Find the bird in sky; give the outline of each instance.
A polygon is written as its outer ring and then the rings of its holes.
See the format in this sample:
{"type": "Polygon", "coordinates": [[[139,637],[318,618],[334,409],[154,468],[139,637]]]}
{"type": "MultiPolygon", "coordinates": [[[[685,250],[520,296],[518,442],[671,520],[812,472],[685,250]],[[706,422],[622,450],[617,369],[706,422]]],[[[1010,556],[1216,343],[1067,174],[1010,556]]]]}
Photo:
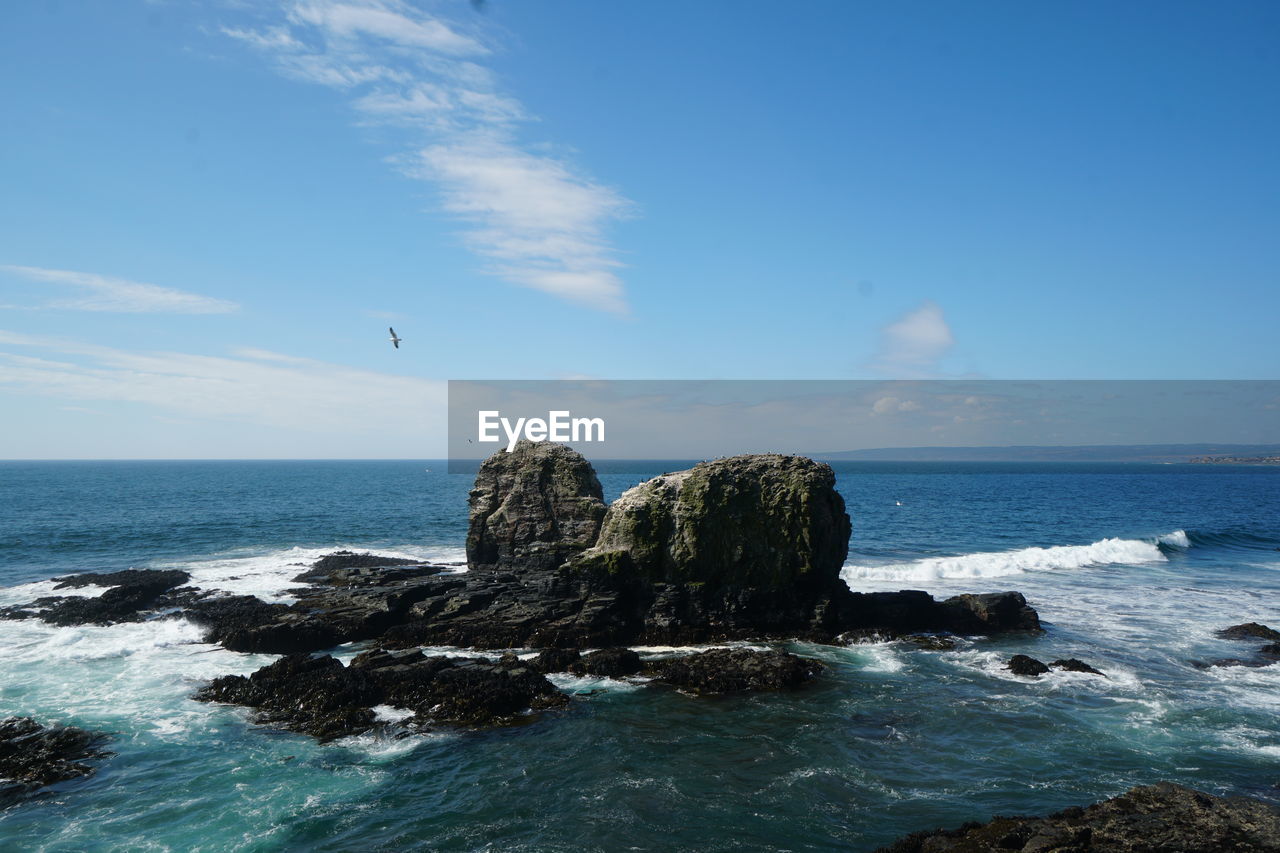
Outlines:
{"type": "Polygon", "coordinates": [[[389,340],[393,343],[393,346],[397,349],[399,348],[399,344],[402,339],[397,336],[393,327],[389,327],[390,336],[389,340]]]}

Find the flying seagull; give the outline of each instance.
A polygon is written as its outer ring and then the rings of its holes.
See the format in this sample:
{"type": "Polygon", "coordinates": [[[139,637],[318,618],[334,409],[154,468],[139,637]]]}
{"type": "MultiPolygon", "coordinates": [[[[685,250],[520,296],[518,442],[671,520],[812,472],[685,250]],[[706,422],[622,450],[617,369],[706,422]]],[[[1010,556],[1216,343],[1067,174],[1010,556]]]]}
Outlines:
{"type": "Polygon", "coordinates": [[[389,327],[390,336],[389,340],[393,343],[393,346],[397,349],[399,348],[399,344],[402,339],[397,336],[393,327],[389,327]]]}

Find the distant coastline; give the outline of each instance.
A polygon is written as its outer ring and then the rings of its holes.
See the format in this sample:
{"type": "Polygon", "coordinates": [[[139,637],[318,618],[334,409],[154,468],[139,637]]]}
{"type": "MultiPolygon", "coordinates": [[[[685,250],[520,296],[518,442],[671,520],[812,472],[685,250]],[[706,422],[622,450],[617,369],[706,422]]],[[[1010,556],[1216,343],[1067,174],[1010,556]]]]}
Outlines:
{"type": "Polygon", "coordinates": [[[1280,464],[1280,444],[1255,445],[1195,443],[1191,444],[1022,446],[909,447],[866,449],[814,454],[815,458],[831,461],[958,462],[1098,462],[1229,464],[1280,464]]]}

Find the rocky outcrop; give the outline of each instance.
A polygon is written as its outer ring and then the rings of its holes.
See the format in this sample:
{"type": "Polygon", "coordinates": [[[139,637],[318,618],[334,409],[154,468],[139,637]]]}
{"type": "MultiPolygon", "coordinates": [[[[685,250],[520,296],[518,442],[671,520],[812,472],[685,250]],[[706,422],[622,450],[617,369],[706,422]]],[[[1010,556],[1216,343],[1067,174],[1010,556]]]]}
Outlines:
{"type": "Polygon", "coordinates": [[[591,465],[576,451],[559,444],[521,440],[511,452],[499,451],[488,458],[481,466],[469,498],[470,512],[466,549],[468,564],[473,570],[509,568],[524,570],[553,569],[595,543],[606,511],[600,484],[591,465]]]}
{"type": "Polygon", "coordinates": [[[681,645],[739,640],[799,638],[818,642],[924,633],[987,634],[1040,629],[1036,613],[1017,592],[957,596],[940,602],[921,591],[853,593],[839,576],[851,528],[830,467],[801,457],[770,454],[722,459],[656,478],[625,493],[606,513],[595,473],[580,455],[560,445],[523,442],[512,453],[498,452],[482,465],[472,497],[468,549],[472,571],[345,551],[328,555],[297,576],[296,602],[288,604],[172,586],[187,580],[183,573],[136,573],[93,604],[82,598],[36,602],[45,610],[14,608],[2,615],[85,621],[182,615],[206,627],[208,640],[235,651],[284,654],[322,651],[343,643],[372,640],[388,650],[440,644],[474,648],[605,648],[635,644],[681,645]]]}
{"type": "Polygon", "coordinates": [[[1240,640],[1255,639],[1261,639],[1273,641],[1280,641],[1280,632],[1256,622],[1249,622],[1225,628],[1217,632],[1217,636],[1226,639],[1240,640]]]}
{"type": "Polygon", "coordinates": [[[95,586],[110,587],[98,597],[72,596],[44,597],[28,605],[6,608],[0,612],[0,618],[38,618],[51,624],[62,626],[89,624],[103,625],[144,619],[147,612],[154,610],[163,595],[189,580],[189,573],[173,570],[141,570],[132,569],[110,573],[87,573],[57,578],[56,589],[95,586]]]}
{"type": "Polygon", "coordinates": [[[635,651],[625,648],[598,649],[568,664],[568,672],[577,675],[592,675],[616,678],[635,674],[641,671],[642,667],[641,659],[635,651]]]}
{"type": "Polygon", "coordinates": [[[824,668],[820,662],[781,651],[764,651],[745,649],[713,649],[705,652],[651,662],[646,668],[647,673],[686,692],[703,695],[795,688],[816,677],[824,668]]]}
{"type": "Polygon", "coordinates": [[[1048,666],[1041,661],[1023,654],[1013,655],[1007,664],[1007,668],[1015,674],[1027,677],[1037,677],[1050,671],[1048,666]]]}
{"type": "Polygon", "coordinates": [[[1023,654],[1017,654],[1012,657],[1006,665],[1009,670],[1015,674],[1034,678],[1047,673],[1052,669],[1097,675],[1106,677],[1103,673],[1078,658],[1058,659],[1047,665],[1039,660],[1023,654]]]}
{"type": "MultiPolygon", "coordinates": [[[[1208,662],[1192,661],[1192,665],[1202,669],[1213,667],[1266,667],[1280,662],[1280,642],[1269,642],[1255,648],[1253,655],[1247,658],[1223,658],[1208,662]]],[[[1280,641],[1280,632],[1256,622],[1239,624],[1216,632],[1217,636],[1226,639],[1241,641],[1261,640],[1280,641]]]]}
{"type": "Polygon", "coordinates": [[[596,545],[575,562],[583,569],[636,575],[652,583],[701,584],[712,587],[746,587],[775,594],[820,593],[838,573],[847,554],[850,524],[841,495],[834,488],[835,476],[830,466],[803,457],[764,454],[741,456],[700,463],[689,470],[663,475],[629,489],[609,507],[596,545]]]}
{"type": "Polygon", "coordinates": [[[49,785],[91,775],[97,769],[91,764],[84,763],[112,755],[102,748],[106,735],[73,727],[53,726],[46,727],[29,717],[12,717],[0,721],[0,807],[49,785]]]}
{"type": "Polygon", "coordinates": [[[235,675],[218,678],[195,694],[198,701],[238,704],[257,709],[256,722],[314,736],[323,742],[368,731],[380,725],[376,706],[389,706],[412,713],[401,725],[420,730],[433,725],[488,726],[509,724],[525,718],[528,712],[560,707],[569,701],[544,676],[522,665],[459,657],[427,657],[416,651],[398,656],[380,649],[361,654],[347,666],[331,656],[288,655],[246,677],[235,675]]]}
{"type": "Polygon", "coordinates": [[[1066,671],[1105,676],[1103,672],[1076,658],[1069,658],[1067,659],[1059,659],[1052,662],[1049,666],[1066,671]]]}
{"type": "Polygon", "coordinates": [[[879,853],[977,853],[1019,851],[1074,853],[1168,853],[1176,850],[1185,853],[1280,853],[1280,812],[1273,806],[1247,798],[1221,798],[1163,781],[1153,786],[1137,787],[1122,795],[1084,808],[1072,807],[1047,817],[998,817],[985,824],[969,823],[957,829],[914,833],[880,849],[879,853]]]}

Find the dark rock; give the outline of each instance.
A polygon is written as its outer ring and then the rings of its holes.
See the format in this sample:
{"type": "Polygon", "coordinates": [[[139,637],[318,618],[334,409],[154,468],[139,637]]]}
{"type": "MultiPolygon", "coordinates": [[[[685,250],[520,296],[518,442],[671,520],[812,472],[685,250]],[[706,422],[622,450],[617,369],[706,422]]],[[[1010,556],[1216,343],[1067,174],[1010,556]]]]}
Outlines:
{"type": "Polygon", "coordinates": [[[113,754],[101,748],[106,739],[104,734],[71,727],[53,726],[47,727],[28,717],[11,717],[0,721],[0,805],[6,805],[23,796],[52,784],[90,775],[95,772],[95,767],[84,762],[105,757],[113,754]]]}
{"type": "Polygon", "coordinates": [[[1153,786],[1137,787],[1120,796],[1084,808],[1072,807],[1047,817],[998,817],[985,824],[970,823],[953,830],[938,830],[914,833],[880,849],[877,853],[995,853],[999,851],[1031,851],[1067,853],[1173,853],[1280,853],[1280,809],[1250,798],[1220,798],[1164,781],[1153,786]]]}
{"type": "Polygon", "coordinates": [[[590,464],[579,453],[561,444],[520,441],[511,452],[499,451],[484,461],[469,497],[470,517],[466,546],[468,563],[473,569],[513,568],[521,570],[554,568],[595,543],[605,511],[601,486],[590,464]]]}
{"type": "Polygon", "coordinates": [[[1217,635],[1222,638],[1239,640],[1244,639],[1262,639],[1274,641],[1280,640],[1280,632],[1267,626],[1254,622],[1250,622],[1229,627],[1218,631],[1217,635]]]}
{"type": "Polygon", "coordinates": [[[244,705],[259,710],[255,721],[313,735],[323,742],[368,731],[379,725],[372,707],[386,704],[415,712],[406,725],[421,728],[436,724],[483,726],[509,724],[523,719],[528,711],[560,707],[569,701],[545,677],[526,668],[475,659],[448,657],[427,657],[418,652],[397,656],[379,648],[362,654],[345,667],[331,656],[288,655],[246,677],[228,676],[216,679],[195,694],[196,700],[244,705]]]}
{"type": "Polygon", "coordinates": [[[575,649],[544,649],[529,664],[531,669],[544,674],[556,672],[570,672],[570,666],[580,658],[580,652],[575,649]]]}
{"type": "Polygon", "coordinates": [[[82,588],[86,586],[154,588],[159,586],[162,591],[179,586],[191,578],[187,572],[176,570],[129,569],[110,573],[85,573],[53,578],[55,582],[55,589],[70,588],[82,588]]]}
{"type": "Polygon", "coordinates": [[[414,566],[421,565],[421,561],[411,559],[380,556],[366,552],[358,553],[345,550],[341,550],[323,556],[314,562],[308,570],[294,577],[294,581],[303,583],[318,582],[333,582],[333,575],[343,570],[355,569],[382,568],[396,566],[414,566]]]}
{"type": "Polygon", "coordinates": [[[959,595],[948,599],[941,604],[953,632],[961,634],[987,634],[1024,631],[1036,632],[1041,630],[1038,615],[1027,603],[1023,595],[1017,592],[1010,591],[1000,593],[959,595]]]}
{"type": "Polygon", "coordinates": [[[0,610],[0,618],[29,618],[33,616],[51,624],[65,626],[89,624],[106,625],[119,622],[142,621],[165,593],[189,580],[189,573],[173,570],[128,570],[112,573],[88,573],[53,579],[59,582],[55,588],[79,588],[91,585],[110,586],[102,595],[95,597],[71,596],[43,598],[32,604],[0,610]]]}
{"type": "Polygon", "coordinates": [[[626,648],[608,648],[592,652],[570,664],[568,671],[576,675],[592,675],[616,678],[638,673],[643,668],[638,653],[626,648]]]}
{"type": "Polygon", "coordinates": [[[820,662],[779,651],[761,651],[742,649],[713,649],[705,652],[650,662],[644,669],[656,678],[689,692],[706,695],[797,687],[818,675],[824,668],[820,662]]]}
{"type": "Polygon", "coordinates": [[[1104,673],[1076,658],[1070,658],[1068,659],[1060,659],[1053,661],[1049,666],[1067,671],[1085,673],[1097,675],[1106,677],[1104,673]]]}
{"type": "Polygon", "coordinates": [[[943,651],[954,650],[958,644],[954,638],[942,636],[925,634],[910,634],[899,638],[903,641],[925,650],[943,651]]]}
{"type": "Polygon", "coordinates": [[[1049,667],[1042,662],[1023,654],[1013,655],[1006,667],[1015,674],[1030,677],[1037,677],[1050,671],[1049,667]]]}

